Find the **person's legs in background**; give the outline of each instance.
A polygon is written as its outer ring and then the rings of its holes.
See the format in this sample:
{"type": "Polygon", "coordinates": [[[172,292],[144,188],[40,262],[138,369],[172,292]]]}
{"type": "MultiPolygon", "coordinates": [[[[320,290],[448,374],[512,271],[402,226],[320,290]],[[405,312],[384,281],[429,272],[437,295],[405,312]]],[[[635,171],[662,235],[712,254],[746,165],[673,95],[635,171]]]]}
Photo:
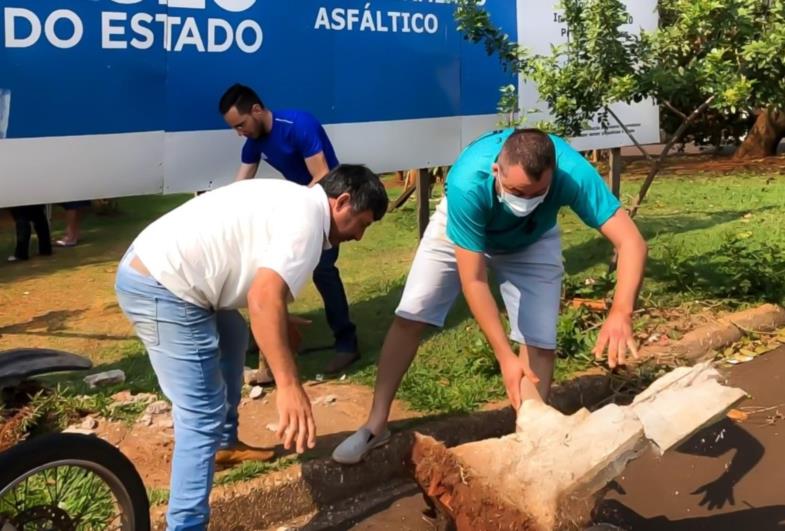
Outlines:
{"type": "Polygon", "coordinates": [[[8,261],[28,260],[31,237],[31,224],[34,226],[38,240],[39,255],[52,255],[51,238],[44,205],[27,205],[18,207],[12,207],[9,209],[16,225],[16,245],[13,255],[8,257],[8,261]]]}
{"type": "Polygon", "coordinates": [[[9,210],[15,222],[16,234],[16,243],[14,253],[7,258],[10,262],[29,259],[29,250],[31,234],[30,220],[28,216],[28,210],[26,206],[20,207],[11,207],[9,210]]]}
{"type": "Polygon", "coordinates": [[[38,239],[39,254],[42,255],[47,256],[52,254],[52,244],[49,223],[46,214],[46,209],[44,205],[36,205],[31,207],[30,217],[38,239]]]}
{"type": "Polygon", "coordinates": [[[74,201],[61,204],[65,211],[66,232],[64,236],[56,241],[57,245],[63,247],[71,247],[77,245],[80,237],[80,226],[82,213],[82,209],[89,206],[92,203],[89,201],[74,201]]]}
{"type": "Polygon", "coordinates": [[[356,327],[349,317],[349,307],[344,287],[336,264],[339,254],[339,247],[335,246],[323,252],[319,263],[313,273],[313,281],[323,300],[325,309],[326,318],[335,338],[335,357],[326,365],[325,372],[330,373],[338,373],[359,359],[359,354],[356,327]]]}

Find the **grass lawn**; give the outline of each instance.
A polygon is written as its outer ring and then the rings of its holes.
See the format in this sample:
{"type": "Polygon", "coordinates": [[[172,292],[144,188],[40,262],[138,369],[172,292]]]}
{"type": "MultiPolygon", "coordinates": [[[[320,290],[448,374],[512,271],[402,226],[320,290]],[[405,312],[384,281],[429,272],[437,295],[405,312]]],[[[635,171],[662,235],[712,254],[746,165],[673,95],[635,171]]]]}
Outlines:
{"type": "MultiPolygon", "coordinates": [[[[781,301],[785,290],[785,177],[741,174],[729,176],[665,177],[656,182],[637,220],[650,245],[650,257],[642,299],[645,307],[679,306],[695,299],[736,306],[767,300],[781,301]]],[[[107,216],[89,215],[84,222],[83,246],[57,251],[53,259],[35,259],[25,264],[0,265],[0,349],[23,346],[45,346],[80,351],[105,368],[121,367],[128,372],[131,390],[155,390],[155,380],[140,343],[134,338],[115,305],[112,287],[115,265],[132,239],[145,225],[190,196],[155,196],[120,199],[118,213],[107,216]],[[73,333],[79,324],[90,333],[73,333]]],[[[376,358],[399,297],[417,242],[414,206],[412,201],[368,230],[363,241],[342,246],[339,263],[361,339],[363,361],[352,367],[349,377],[372,385],[376,358]]],[[[398,395],[419,410],[434,412],[466,411],[503,396],[504,390],[492,355],[462,301],[456,305],[443,332],[430,332],[398,395]]],[[[565,210],[561,217],[568,293],[596,297],[607,293],[606,271],[611,249],[597,233],[581,225],[572,213],[565,210]]],[[[560,341],[565,358],[559,360],[558,379],[590,364],[589,350],[597,318],[584,311],[565,310],[560,326],[560,341]]],[[[317,292],[310,284],[293,306],[293,311],[315,321],[306,333],[305,346],[318,345],[331,341],[317,292]]],[[[300,357],[304,377],[314,378],[330,353],[321,353],[300,357]]],[[[0,236],[0,248],[9,254],[13,246],[12,224],[4,219],[0,236]]],[[[624,182],[623,194],[635,194],[641,181],[624,182]]],[[[61,211],[55,206],[54,235],[62,230],[61,211]]],[[[76,384],[75,392],[83,392],[81,384],[76,384]]]]}

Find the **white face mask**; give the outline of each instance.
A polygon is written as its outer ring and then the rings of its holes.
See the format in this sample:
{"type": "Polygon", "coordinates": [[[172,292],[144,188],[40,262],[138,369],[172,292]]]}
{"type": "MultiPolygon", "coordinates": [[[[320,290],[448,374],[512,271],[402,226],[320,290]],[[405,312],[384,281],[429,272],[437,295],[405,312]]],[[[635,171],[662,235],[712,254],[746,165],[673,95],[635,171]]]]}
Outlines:
{"type": "Polygon", "coordinates": [[[544,200],[547,195],[549,188],[541,195],[531,198],[522,198],[505,191],[503,187],[499,183],[500,193],[497,197],[502,204],[506,205],[512,214],[518,217],[525,217],[531,214],[544,200]]]}

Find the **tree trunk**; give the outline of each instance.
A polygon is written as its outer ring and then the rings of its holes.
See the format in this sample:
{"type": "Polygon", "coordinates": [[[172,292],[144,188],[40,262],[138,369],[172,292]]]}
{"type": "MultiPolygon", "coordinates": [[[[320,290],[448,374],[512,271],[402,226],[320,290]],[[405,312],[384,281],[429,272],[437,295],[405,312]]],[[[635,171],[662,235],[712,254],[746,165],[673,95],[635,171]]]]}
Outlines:
{"type": "Polygon", "coordinates": [[[771,109],[767,109],[759,112],[753,126],[750,130],[747,136],[734,155],[734,159],[758,158],[762,157],[775,155],[777,147],[779,143],[785,135],[785,111],[775,111],[771,109]]]}

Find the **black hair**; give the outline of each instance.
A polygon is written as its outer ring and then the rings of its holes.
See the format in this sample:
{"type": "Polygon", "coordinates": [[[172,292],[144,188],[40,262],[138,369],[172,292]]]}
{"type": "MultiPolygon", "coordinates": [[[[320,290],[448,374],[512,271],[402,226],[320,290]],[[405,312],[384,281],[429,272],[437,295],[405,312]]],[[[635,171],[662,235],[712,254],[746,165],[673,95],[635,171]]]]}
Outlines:
{"type": "Polygon", "coordinates": [[[375,221],[381,220],[387,210],[389,201],[386,190],[378,176],[364,165],[342,164],[332,170],[317,183],[323,187],[328,197],[335,198],[346,192],[351,196],[350,204],[355,212],[360,212],[371,209],[375,221]]]}

